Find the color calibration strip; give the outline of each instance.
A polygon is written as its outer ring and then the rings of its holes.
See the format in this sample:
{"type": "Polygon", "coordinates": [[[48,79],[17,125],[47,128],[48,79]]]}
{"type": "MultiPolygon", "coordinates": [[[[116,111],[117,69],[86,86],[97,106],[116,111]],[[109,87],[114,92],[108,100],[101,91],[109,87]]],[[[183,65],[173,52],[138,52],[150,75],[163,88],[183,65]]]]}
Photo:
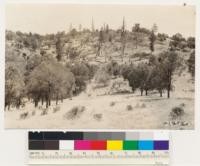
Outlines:
{"type": "Polygon", "coordinates": [[[64,132],[39,132],[41,133],[35,132],[29,132],[29,150],[113,150],[151,150],[169,150],[169,140],[168,135],[157,133],[152,133],[148,132],[142,133],[136,132],[132,132],[127,133],[123,132],[64,132]]]}
{"type": "Polygon", "coordinates": [[[115,164],[122,165],[135,165],[140,166],[149,165],[160,165],[165,166],[169,165],[169,137],[168,133],[162,132],[97,132],[50,132],[44,131],[46,132],[29,132],[29,164],[40,164],[38,165],[46,164],[51,165],[49,164],[59,165],[57,164],[74,165],[78,164],[81,165],[94,165],[98,164],[107,165],[111,165],[115,164]]]}

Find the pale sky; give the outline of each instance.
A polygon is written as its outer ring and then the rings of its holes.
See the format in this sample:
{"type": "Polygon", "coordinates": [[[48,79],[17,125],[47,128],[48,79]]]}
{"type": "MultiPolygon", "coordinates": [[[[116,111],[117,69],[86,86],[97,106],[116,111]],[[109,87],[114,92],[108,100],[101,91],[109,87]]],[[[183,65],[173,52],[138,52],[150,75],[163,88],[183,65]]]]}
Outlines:
{"type": "Polygon", "coordinates": [[[191,36],[195,36],[195,6],[168,6],[164,5],[160,6],[150,5],[143,6],[133,5],[89,5],[55,4],[16,4],[7,4],[6,9],[6,29],[15,31],[19,30],[23,32],[30,32],[42,34],[53,33],[64,30],[68,32],[71,23],[73,27],[78,28],[80,23],[82,27],[91,28],[92,17],[94,21],[95,28],[99,28],[101,26],[105,23],[108,23],[110,28],[115,29],[119,28],[122,25],[123,15],[125,18],[127,29],[129,29],[136,23],[140,23],[141,27],[151,28],[154,23],[156,23],[158,27],[158,32],[163,32],[172,35],[178,32],[182,34],[186,37],[191,36]]]}

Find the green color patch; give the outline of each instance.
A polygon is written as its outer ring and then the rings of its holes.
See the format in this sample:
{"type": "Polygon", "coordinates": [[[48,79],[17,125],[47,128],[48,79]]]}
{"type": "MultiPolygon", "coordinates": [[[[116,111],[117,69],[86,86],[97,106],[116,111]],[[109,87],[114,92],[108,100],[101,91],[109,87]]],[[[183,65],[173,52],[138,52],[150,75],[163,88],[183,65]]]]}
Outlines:
{"type": "Polygon", "coordinates": [[[138,150],[138,141],[126,140],[127,141],[123,141],[123,150],[138,150]]]}

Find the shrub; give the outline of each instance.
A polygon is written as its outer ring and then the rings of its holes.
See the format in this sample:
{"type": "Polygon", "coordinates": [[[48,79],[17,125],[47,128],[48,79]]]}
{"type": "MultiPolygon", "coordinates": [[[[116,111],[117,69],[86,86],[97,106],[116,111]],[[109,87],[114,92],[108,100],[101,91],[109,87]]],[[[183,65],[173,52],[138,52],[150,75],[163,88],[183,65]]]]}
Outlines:
{"type": "Polygon", "coordinates": [[[166,40],[168,36],[167,34],[162,33],[158,33],[157,38],[160,42],[161,40],[161,42],[166,40]]]}
{"type": "Polygon", "coordinates": [[[180,106],[180,107],[184,108],[182,107],[185,107],[185,103],[181,103],[180,106]]]}
{"type": "Polygon", "coordinates": [[[93,117],[95,119],[98,121],[100,121],[102,118],[102,114],[94,114],[93,117]]]}
{"type": "Polygon", "coordinates": [[[133,110],[133,109],[132,105],[127,105],[126,109],[129,111],[133,110]]]}
{"type": "Polygon", "coordinates": [[[76,106],[74,107],[68,112],[64,115],[64,118],[68,119],[72,119],[79,118],[81,114],[85,111],[85,107],[83,106],[76,106]]]}
{"type": "Polygon", "coordinates": [[[112,101],[110,104],[110,106],[114,106],[115,104],[116,103],[112,101]]]}
{"type": "Polygon", "coordinates": [[[130,57],[133,58],[137,58],[144,59],[150,56],[150,54],[148,53],[142,52],[138,52],[134,54],[130,57]]]}
{"type": "Polygon", "coordinates": [[[41,115],[44,116],[42,115],[47,115],[48,113],[48,109],[46,108],[44,109],[42,109],[42,111],[41,115]]]}
{"type": "Polygon", "coordinates": [[[27,112],[20,114],[20,119],[26,119],[28,116],[28,112],[27,112]]]}
{"type": "Polygon", "coordinates": [[[173,107],[170,113],[170,116],[173,120],[174,119],[178,118],[184,115],[184,109],[181,107],[173,107]]]}

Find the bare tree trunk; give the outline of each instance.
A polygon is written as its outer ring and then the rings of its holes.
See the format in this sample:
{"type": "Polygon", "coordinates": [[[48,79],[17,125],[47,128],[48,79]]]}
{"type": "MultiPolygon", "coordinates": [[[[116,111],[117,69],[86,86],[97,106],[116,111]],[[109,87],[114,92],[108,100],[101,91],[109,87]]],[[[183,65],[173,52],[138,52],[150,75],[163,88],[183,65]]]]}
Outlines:
{"type": "Polygon", "coordinates": [[[145,90],[145,94],[147,97],[148,93],[148,90],[145,90]]]}
{"type": "Polygon", "coordinates": [[[170,98],[170,89],[168,87],[167,92],[167,97],[170,98]]]}
{"type": "Polygon", "coordinates": [[[140,89],[141,93],[141,96],[143,96],[143,89],[140,89]]]}
{"type": "Polygon", "coordinates": [[[97,59],[98,56],[100,56],[101,47],[101,43],[99,43],[96,55],[95,59],[97,59]]]}
{"type": "Polygon", "coordinates": [[[48,97],[48,105],[51,106],[51,87],[49,83],[48,97]]]}
{"type": "Polygon", "coordinates": [[[160,93],[160,97],[162,97],[162,90],[160,90],[159,93],[160,93]]]}
{"type": "Polygon", "coordinates": [[[136,50],[138,46],[138,40],[136,36],[136,50]]]}
{"type": "Polygon", "coordinates": [[[20,96],[17,100],[17,103],[16,108],[19,109],[21,105],[21,97],[20,96]]]}
{"type": "Polygon", "coordinates": [[[51,106],[51,101],[50,96],[48,100],[48,105],[51,106]]]}
{"type": "Polygon", "coordinates": [[[44,97],[42,95],[41,103],[42,101],[42,106],[44,102],[44,97]]]}
{"type": "Polygon", "coordinates": [[[170,98],[170,94],[171,86],[171,79],[172,75],[170,71],[168,75],[169,76],[168,80],[169,79],[167,90],[167,97],[170,98]]]}
{"type": "Polygon", "coordinates": [[[35,105],[36,108],[38,105],[38,100],[36,98],[34,101],[35,105]]]}
{"type": "Polygon", "coordinates": [[[49,105],[48,104],[48,100],[46,100],[46,107],[47,109],[49,105]]]}
{"type": "Polygon", "coordinates": [[[56,106],[58,103],[58,94],[56,97],[56,106]]]}
{"type": "Polygon", "coordinates": [[[46,94],[45,99],[46,103],[46,107],[47,109],[49,105],[48,102],[48,95],[46,94]]]}
{"type": "Polygon", "coordinates": [[[123,63],[124,52],[125,50],[125,44],[123,42],[122,48],[121,59],[123,63]]]}

